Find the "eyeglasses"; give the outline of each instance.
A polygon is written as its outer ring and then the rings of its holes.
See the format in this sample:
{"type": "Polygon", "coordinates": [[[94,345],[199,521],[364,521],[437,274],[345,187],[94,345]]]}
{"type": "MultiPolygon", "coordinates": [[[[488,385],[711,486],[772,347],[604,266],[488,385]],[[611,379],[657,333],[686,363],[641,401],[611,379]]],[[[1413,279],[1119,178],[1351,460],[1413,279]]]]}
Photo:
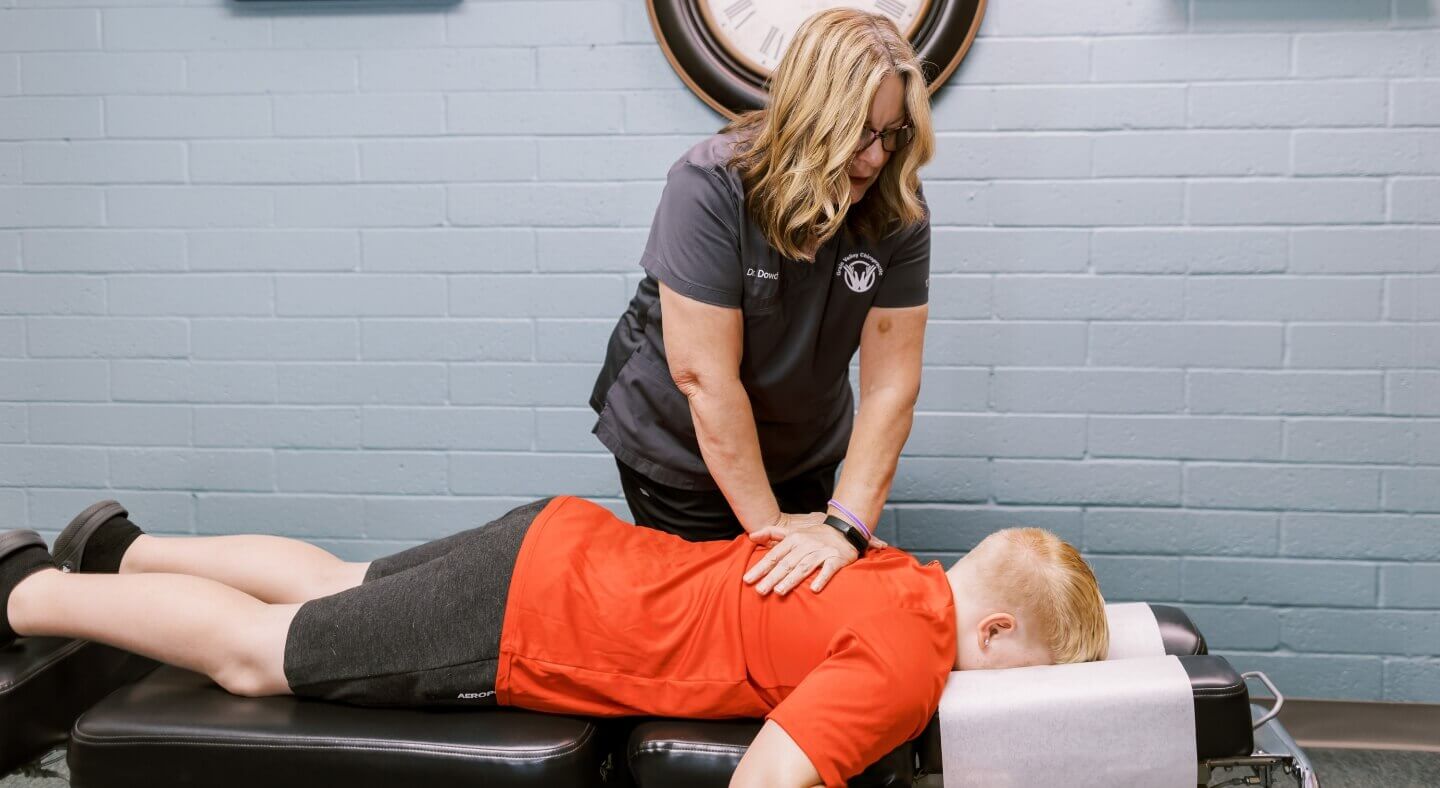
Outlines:
{"type": "Polygon", "coordinates": [[[895,152],[905,147],[913,140],[914,134],[913,128],[908,123],[897,128],[881,131],[872,130],[867,127],[862,135],[862,143],[855,148],[854,155],[858,155],[871,146],[877,137],[881,140],[882,149],[887,152],[895,152]]]}

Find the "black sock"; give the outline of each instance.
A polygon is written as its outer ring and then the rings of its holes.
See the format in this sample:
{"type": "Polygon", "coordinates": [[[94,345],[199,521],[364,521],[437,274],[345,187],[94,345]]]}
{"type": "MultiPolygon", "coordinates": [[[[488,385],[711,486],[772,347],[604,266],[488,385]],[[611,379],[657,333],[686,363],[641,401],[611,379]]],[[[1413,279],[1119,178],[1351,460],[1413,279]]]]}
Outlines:
{"type": "Polygon", "coordinates": [[[47,549],[41,545],[34,545],[10,554],[0,561],[0,644],[8,644],[17,636],[10,624],[8,618],[8,605],[10,593],[25,578],[37,571],[55,566],[47,549]]]}
{"type": "Polygon", "coordinates": [[[144,532],[124,516],[111,518],[93,532],[87,541],[79,570],[89,572],[118,572],[124,554],[131,544],[144,532]]]}

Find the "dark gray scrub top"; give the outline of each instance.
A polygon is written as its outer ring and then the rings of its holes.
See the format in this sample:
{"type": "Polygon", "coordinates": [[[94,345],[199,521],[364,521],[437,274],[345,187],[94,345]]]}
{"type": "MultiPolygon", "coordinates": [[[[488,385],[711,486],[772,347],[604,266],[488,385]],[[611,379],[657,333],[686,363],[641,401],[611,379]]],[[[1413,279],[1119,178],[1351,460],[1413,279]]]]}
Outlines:
{"type": "Polygon", "coordinates": [[[686,298],[743,311],[744,332],[740,379],[751,399],[766,475],[773,484],[844,459],[853,424],[853,396],[848,373],[869,308],[919,306],[928,300],[930,240],[929,218],[875,241],[864,241],[847,228],[817,250],[815,263],[787,259],[771,246],[745,209],[743,185],[737,172],[724,166],[736,134],[717,134],[693,147],[670,168],[640,264],[648,272],[615,329],[589,404],[600,415],[593,432],[618,460],[660,484],[695,490],[718,489],[700,454],[688,401],[672,381],[664,349],[658,280],[686,298]]]}

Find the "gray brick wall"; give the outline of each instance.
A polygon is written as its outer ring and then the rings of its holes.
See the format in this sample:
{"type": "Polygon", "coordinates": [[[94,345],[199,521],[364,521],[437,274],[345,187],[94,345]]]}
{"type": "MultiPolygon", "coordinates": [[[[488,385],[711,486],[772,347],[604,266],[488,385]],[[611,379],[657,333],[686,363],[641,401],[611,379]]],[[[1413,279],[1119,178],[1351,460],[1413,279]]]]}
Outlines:
{"type": "MultiPolygon", "coordinates": [[[[593,496],[623,512],[613,465],[592,436],[586,401],[609,328],[634,289],[639,254],[669,162],[721,123],[666,65],[639,0],[547,0],[345,5],[169,0],[0,0],[0,518],[50,533],[97,495],[122,497],[148,527],[172,533],[283,532],[353,557],[373,557],[496,515],[528,498],[563,491],[593,496]]],[[[1295,695],[1440,702],[1440,2],[1431,0],[1151,0],[1105,4],[995,3],[969,58],[935,99],[940,151],[924,175],[934,214],[934,288],[923,395],[881,531],[922,556],[953,560],[996,526],[1045,525],[1086,549],[1110,598],[1182,603],[1240,667],[1267,669],[1295,695]]]]}

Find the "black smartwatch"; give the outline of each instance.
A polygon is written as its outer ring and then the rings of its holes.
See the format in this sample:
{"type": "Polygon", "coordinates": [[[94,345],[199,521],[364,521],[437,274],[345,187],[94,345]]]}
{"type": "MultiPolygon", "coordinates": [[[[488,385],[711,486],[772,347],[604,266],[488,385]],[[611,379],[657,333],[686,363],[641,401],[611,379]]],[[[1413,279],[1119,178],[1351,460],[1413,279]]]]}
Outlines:
{"type": "Polygon", "coordinates": [[[844,537],[858,552],[858,557],[863,557],[866,553],[869,541],[857,526],[835,515],[828,515],[823,522],[839,531],[844,537]]]}

